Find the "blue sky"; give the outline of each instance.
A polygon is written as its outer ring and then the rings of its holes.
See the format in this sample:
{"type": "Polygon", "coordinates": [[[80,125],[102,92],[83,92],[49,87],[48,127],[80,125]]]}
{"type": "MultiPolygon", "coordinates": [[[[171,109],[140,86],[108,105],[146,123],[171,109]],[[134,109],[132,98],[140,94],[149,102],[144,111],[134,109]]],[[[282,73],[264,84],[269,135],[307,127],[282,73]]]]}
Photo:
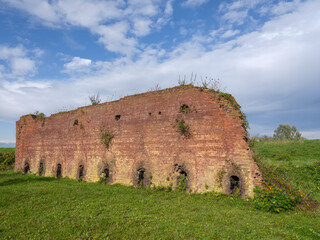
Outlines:
{"type": "Polygon", "coordinates": [[[219,1],[215,0],[186,0],[182,1],[166,0],[90,0],[0,0],[0,145],[15,144],[15,122],[22,115],[40,111],[48,115],[61,111],[74,109],[89,104],[88,96],[99,92],[103,101],[111,101],[127,95],[148,91],[158,84],[163,88],[175,86],[180,76],[189,79],[192,74],[196,74],[199,85],[202,78],[209,77],[220,80],[223,89],[234,95],[248,117],[251,134],[264,134],[271,135],[280,123],[295,124],[306,138],[320,138],[320,17],[320,0],[294,0],[290,1],[254,0],[219,1]]]}

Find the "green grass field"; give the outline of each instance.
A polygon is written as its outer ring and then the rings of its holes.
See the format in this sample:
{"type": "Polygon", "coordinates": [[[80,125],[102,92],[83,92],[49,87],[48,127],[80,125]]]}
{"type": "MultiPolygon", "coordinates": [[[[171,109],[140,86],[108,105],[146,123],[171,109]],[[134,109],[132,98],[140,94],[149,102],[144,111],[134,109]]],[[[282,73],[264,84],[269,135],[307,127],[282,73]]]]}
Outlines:
{"type": "MultiPolygon", "coordinates": [[[[70,179],[59,179],[29,175],[24,175],[10,171],[1,171],[0,176],[0,239],[320,239],[320,210],[311,212],[298,207],[293,211],[284,212],[279,214],[263,212],[255,209],[249,201],[216,195],[212,196],[175,192],[153,191],[149,189],[139,189],[118,185],[106,185],[95,183],[78,182],[70,179]]],[[[256,152],[263,156],[263,160],[286,180],[291,184],[299,183],[307,191],[311,189],[315,190],[318,185],[312,183],[314,178],[303,178],[308,173],[300,169],[317,166],[320,159],[317,154],[319,141],[303,141],[293,147],[296,151],[288,162],[279,162],[277,155],[290,150],[292,142],[286,143],[272,142],[256,144],[256,152]],[[287,168],[290,173],[283,174],[282,167],[287,168]],[[307,153],[301,155],[301,150],[307,153]],[[311,146],[310,148],[301,145],[311,146]]],[[[312,196],[318,198],[317,193],[312,196]]]]}
{"type": "Polygon", "coordinates": [[[15,150],[15,148],[0,148],[0,153],[9,152],[14,152],[15,150]]]}

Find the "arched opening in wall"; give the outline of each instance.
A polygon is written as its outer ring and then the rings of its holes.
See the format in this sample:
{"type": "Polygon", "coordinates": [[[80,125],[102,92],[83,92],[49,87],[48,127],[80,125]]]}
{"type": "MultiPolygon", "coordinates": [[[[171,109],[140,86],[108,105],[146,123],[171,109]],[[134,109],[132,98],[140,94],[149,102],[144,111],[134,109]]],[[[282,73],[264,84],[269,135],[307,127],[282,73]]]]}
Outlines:
{"type": "Polygon", "coordinates": [[[23,171],[24,175],[25,174],[29,173],[30,169],[30,167],[29,162],[25,162],[24,168],[23,171]]]}
{"type": "Polygon", "coordinates": [[[84,176],[84,166],[83,165],[79,165],[77,176],[77,179],[82,180],[82,179],[84,176]]]}
{"type": "Polygon", "coordinates": [[[230,194],[241,194],[240,181],[239,177],[237,176],[233,175],[231,176],[230,177],[230,194]]]}
{"type": "Polygon", "coordinates": [[[178,164],[175,164],[174,167],[174,173],[176,177],[175,188],[176,190],[181,191],[185,191],[187,188],[188,181],[187,178],[188,175],[183,166],[178,164]]]}
{"type": "Polygon", "coordinates": [[[145,169],[143,168],[139,168],[137,172],[137,179],[138,177],[137,181],[137,185],[139,186],[143,186],[144,185],[145,175],[145,169]]]}
{"type": "Polygon", "coordinates": [[[57,164],[56,174],[56,178],[58,178],[62,177],[62,165],[61,164],[57,164]]]}
{"type": "Polygon", "coordinates": [[[103,178],[109,180],[110,174],[109,169],[108,168],[104,168],[103,173],[103,178]]]}
{"type": "Polygon", "coordinates": [[[106,165],[100,168],[99,169],[99,174],[100,178],[99,182],[103,184],[107,184],[111,182],[112,180],[111,171],[110,173],[109,167],[110,166],[106,165]]]}
{"type": "Polygon", "coordinates": [[[42,176],[43,175],[45,170],[45,166],[44,162],[40,162],[39,167],[39,171],[38,172],[39,176],[42,176]]]}

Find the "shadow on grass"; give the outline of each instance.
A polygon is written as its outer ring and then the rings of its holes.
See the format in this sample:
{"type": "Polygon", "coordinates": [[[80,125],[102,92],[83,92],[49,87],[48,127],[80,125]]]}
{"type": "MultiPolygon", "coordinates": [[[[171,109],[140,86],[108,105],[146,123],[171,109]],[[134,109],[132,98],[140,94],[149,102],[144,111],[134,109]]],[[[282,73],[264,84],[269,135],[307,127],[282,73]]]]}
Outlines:
{"type": "MultiPolygon", "coordinates": [[[[23,183],[38,182],[47,182],[56,181],[56,179],[55,178],[47,177],[36,177],[32,178],[28,177],[25,178],[23,177],[19,178],[14,178],[6,180],[2,182],[0,182],[0,187],[2,186],[6,186],[11,185],[23,183]]],[[[8,176],[13,176],[12,174],[8,174],[8,176]]],[[[22,176],[21,174],[20,176],[22,176]]]]}

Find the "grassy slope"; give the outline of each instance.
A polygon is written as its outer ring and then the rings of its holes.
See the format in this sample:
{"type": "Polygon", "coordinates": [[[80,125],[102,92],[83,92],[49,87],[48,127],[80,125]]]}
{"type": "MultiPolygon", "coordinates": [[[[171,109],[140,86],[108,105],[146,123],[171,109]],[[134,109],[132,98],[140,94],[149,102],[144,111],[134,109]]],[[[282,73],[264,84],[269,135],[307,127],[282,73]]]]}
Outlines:
{"type": "Polygon", "coordinates": [[[256,153],[260,153],[264,160],[264,163],[274,167],[274,173],[279,176],[292,186],[296,186],[311,196],[311,197],[320,202],[320,140],[304,140],[302,141],[281,141],[259,142],[255,144],[256,153]],[[288,160],[279,160],[279,155],[285,153],[290,154],[291,158],[288,160]]]}
{"type": "MultiPolygon", "coordinates": [[[[204,195],[175,192],[157,192],[146,189],[138,189],[117,185],[103,185],[95,183],[78,182],[67,179],[58,179],[25,175],[9,171],[0,173],[0,239],[109,239],[251,239],[320,239],[320,212],[308,213],[299,210],[278,214],[267,213],[254,209],[249,202],[237,199],[227,198],[216,198],[204,195]]],[[[276,158],[278,151],[282,152],[285,148],[276,143],[256,143],[256,149],[265,155],[267,164],[278,165],[277,171],[285,166],[293,177],[298,169],[312,165],[320,159],[315,153],[318,149],[302,151],[311,153],[300,155],[305,157],[304,162],[299,158],[292,157],[292,163],[286,162],[279,162],[276,158]]],[[[317,144],[316,140],[310,144],[306,140],[305,144],[309,145],[317,144]]],[[[295,145],[294,149],[299,149],[295,145]]],[[[304,180],[308,183],[309,179],[304,180]]]]}

